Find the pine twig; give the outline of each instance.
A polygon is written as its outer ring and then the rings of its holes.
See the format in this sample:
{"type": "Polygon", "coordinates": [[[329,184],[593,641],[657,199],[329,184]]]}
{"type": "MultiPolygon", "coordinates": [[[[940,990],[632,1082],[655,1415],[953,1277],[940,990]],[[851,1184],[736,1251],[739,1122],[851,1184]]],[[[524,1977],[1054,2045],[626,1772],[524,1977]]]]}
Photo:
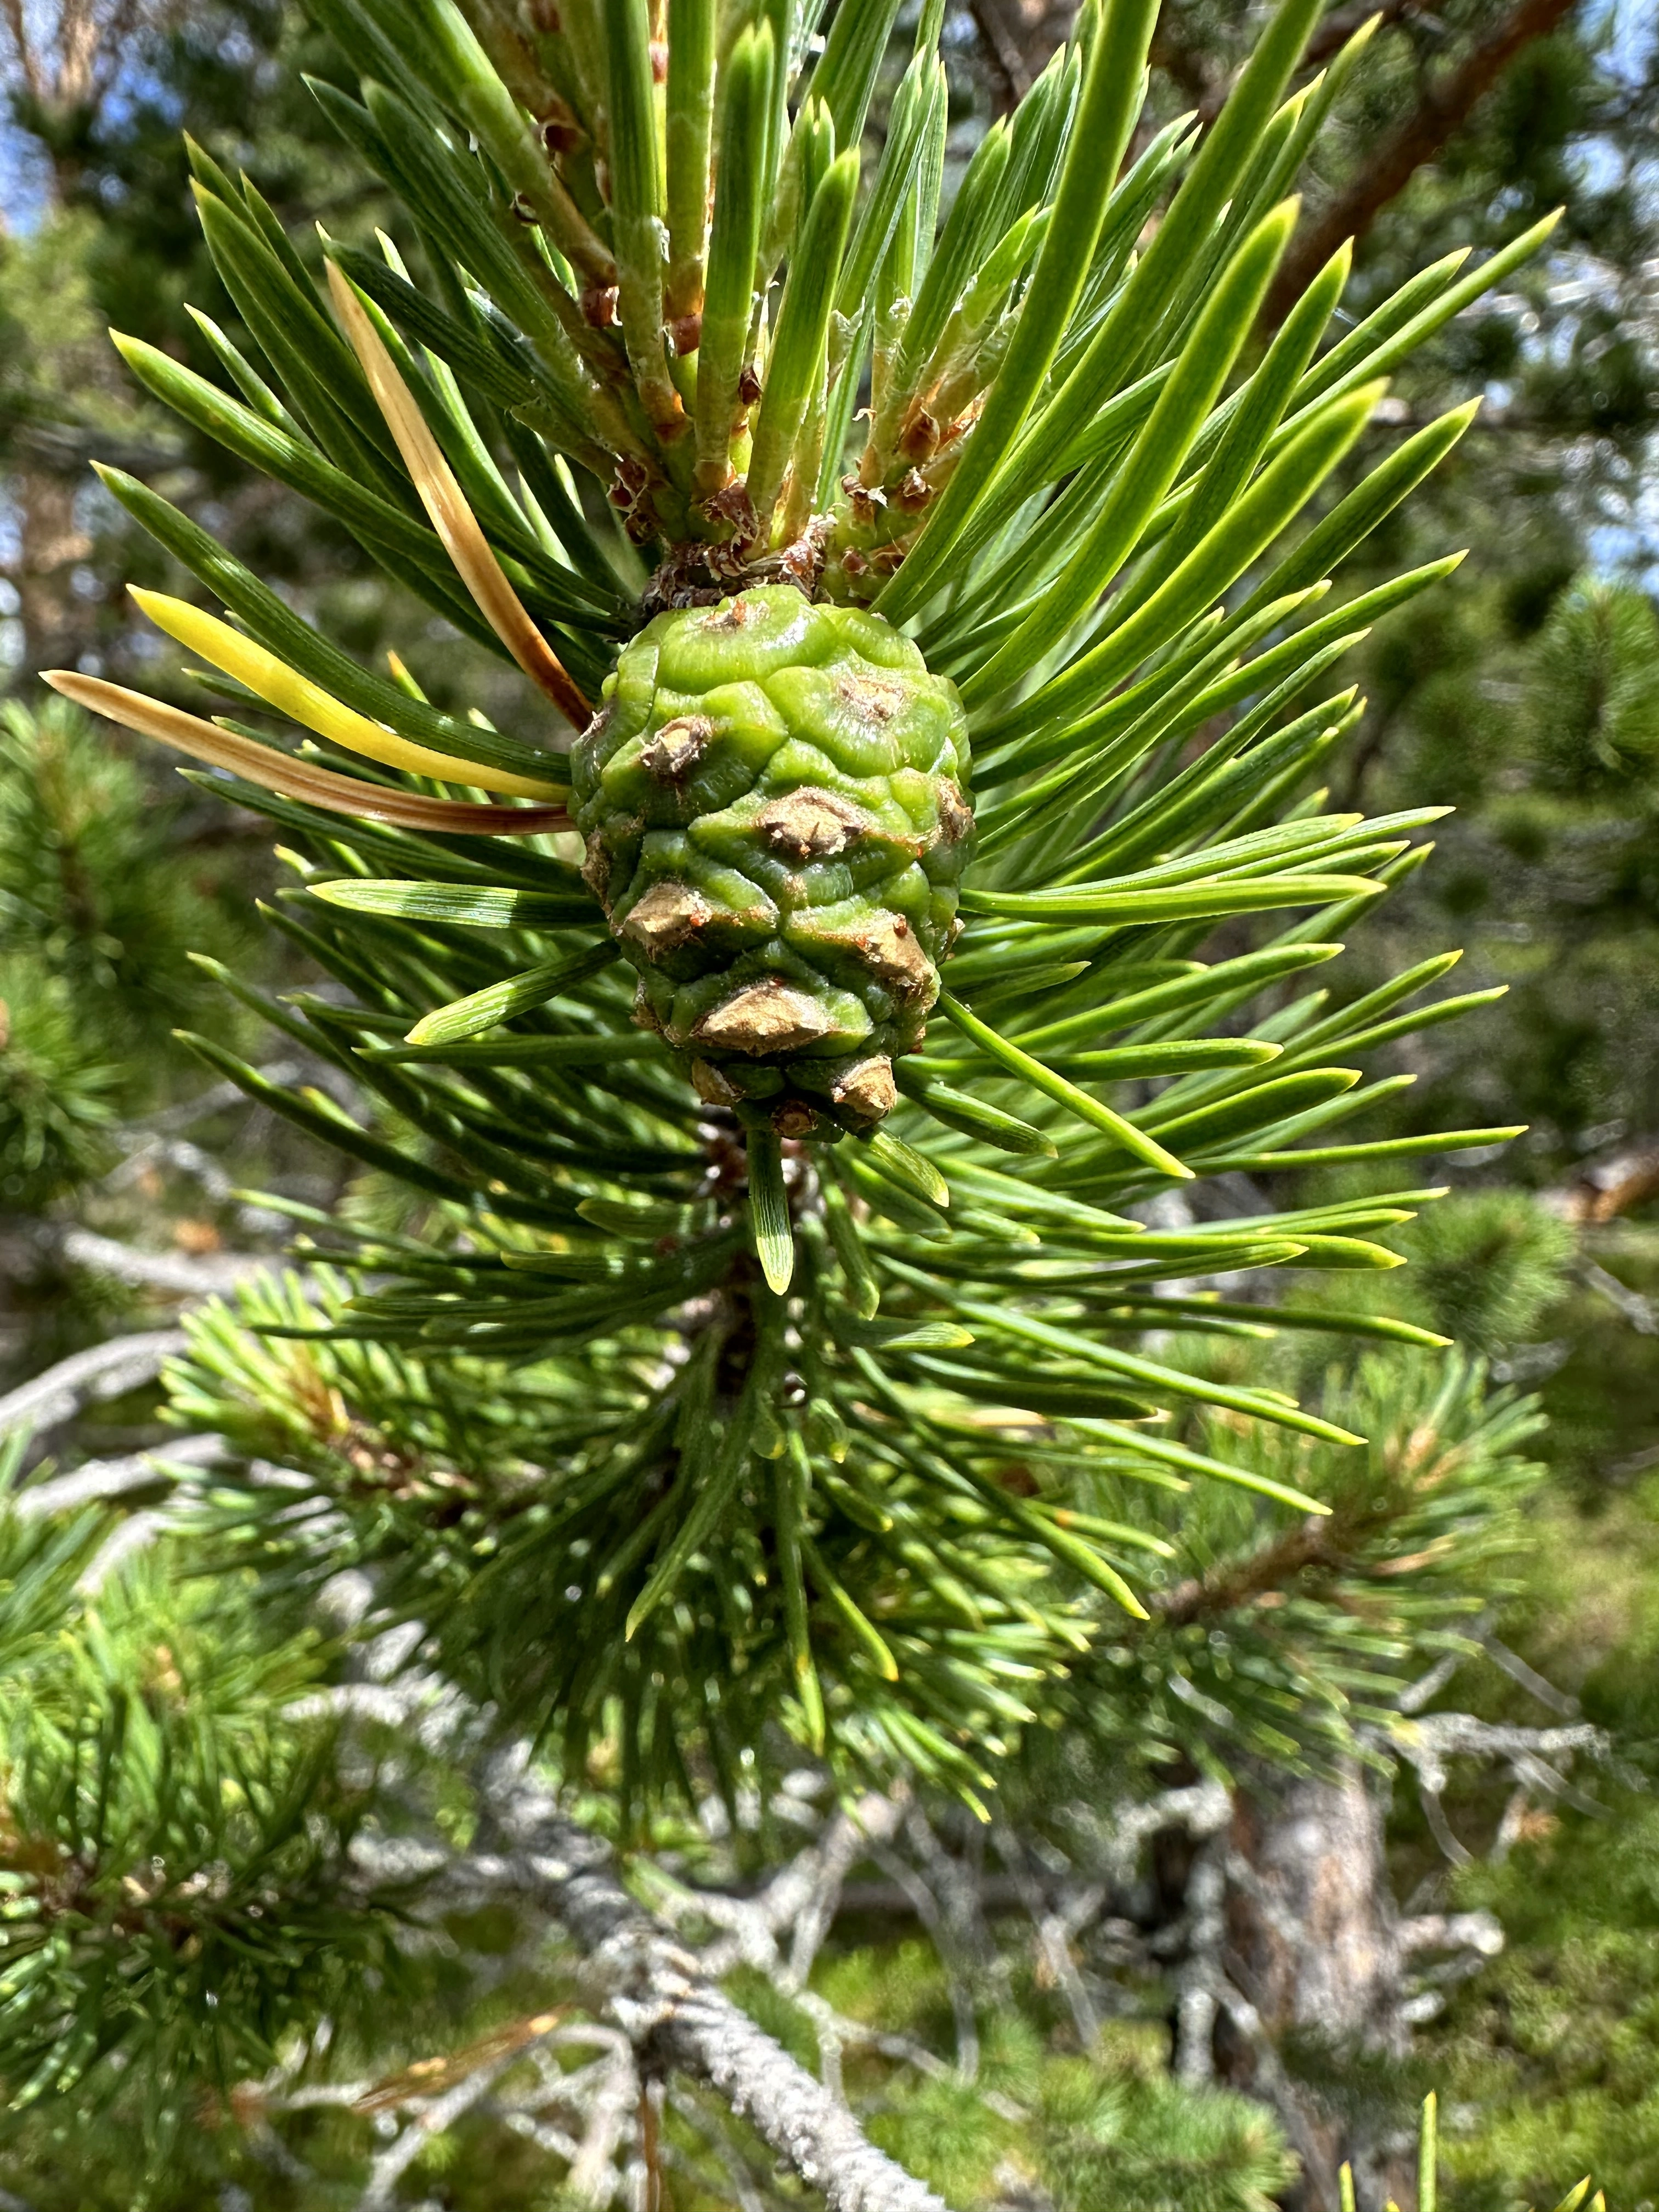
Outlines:
{"type": "Polygon", "coordinates": [[[616,2055],[597,2089],[589,2111],[587,2124],[567,2179],[566,2187],[576,2202],[598,2205],[607,2202],[613,2191],[613,2161],[638,2095],[638,2075],[629,2050],[625,2045],[616,2055]]]}
{"type": "Polygon", "coordinates": [[[497,2080],[518,2062],[522,2051],[513,2047],[464,2076],[409,2120],[396,2137],[373,2161],[368,2182],[359,2200],[359,2212],[374,2212],[391,2203],[398,2182],[435,2136],[441,2134],[483,2101],[497,2080]]]}
{"type": "Polygon", "coordinates": [[[705,1972],[716,1978],[740,1962],[779,1978],[781,1985],[792,1992],[803,1986],[817,1953],[836,1916],[846,1877],[857,1863],[896,1832],[908,1801],[908,1791],[902,1783],[888,1796],[872,1791],[834,1816],[820,1838],[796,1856],[754,1896],[733,1896],[720,1891],[680,1889],[663,1899],[661,1908],[677,1926],[683,1917],[709,1919],[722,1932],[699,1953],[705,1972]],[[780,1964],[779,1938],[792,1936],[788,1963],[780,1964]]]}
{"type": "Polygon", "coordinates": [[[813,1893],[794,1920],[793,1942],[785,1979],[785,1987],[798,1990],[805,1985],[817,1953],[834,1921],[846,1880],[854,1865],[876,1844],[896,1833],[903,1814],[908,1793],[902,1785],[888,1796],[866,1795],[852,1810],[840,1813],[817,1849],[813,1893]]]}

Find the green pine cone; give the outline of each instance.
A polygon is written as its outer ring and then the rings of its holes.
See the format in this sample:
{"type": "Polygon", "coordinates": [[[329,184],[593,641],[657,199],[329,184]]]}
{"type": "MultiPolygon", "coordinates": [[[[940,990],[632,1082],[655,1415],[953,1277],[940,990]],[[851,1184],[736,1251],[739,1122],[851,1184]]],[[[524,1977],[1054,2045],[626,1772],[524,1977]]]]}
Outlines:
{"type": "Polygon", "coordinates": [[[636,1016],[681,1052],[700,1096],[793,1137],[810,1133],[824,1117],[855,1131],[878,1122],[896,1100],[891,1060],[920,1046],[957,926],[957,884],[971,848],[968,728],[954,684],[927,672],[918,647],[881,619],[859,609],[809,603],[793,586],[778,584],[655,618],[624,649],[572,762],[575,818],[586,840],[586,872],[640,981],[636,1016]]]}

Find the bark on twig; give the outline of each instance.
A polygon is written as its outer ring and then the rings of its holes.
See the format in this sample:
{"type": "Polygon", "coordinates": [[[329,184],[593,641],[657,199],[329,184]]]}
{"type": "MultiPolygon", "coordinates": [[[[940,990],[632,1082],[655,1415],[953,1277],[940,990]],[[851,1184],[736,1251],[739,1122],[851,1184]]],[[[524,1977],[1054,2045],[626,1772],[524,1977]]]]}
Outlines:
{"type": "Polygon", "coordinates": [[[487,1795],[514,1856],[508,1860],[471,1862],[471,1871],[494,1888],[521,1887],[568,1932],[583,1957],[585,1976],[602,2013],[627,2034],[647,2070],[675,2069],[715,2089],[805,2183],[822,2192],[830,2212],[945,2212],[941,2199],[871,2144],[848,2112],[707,1978],[698,1961],[622,1887],[609,1848],[562,1814],[516,1759],[497,1763],[487,1795]]]}
{"type": "Polygon", "coordinates": [[[1341,2163],[1353,2165],[1364,2200],[1409,2202],[1410,2179],[1386,2132],[1380,2138],[1362,2116],[1345,2118],[1280,2070],[1262,2071],[1264,2048],[1292,2035],[1310,2036],[1334,2051],[1370,2051],[1399,2058],[1407,2048],[1402,1953],[1398,1921],[1384,1872],[1382,1808],[1357,1764],[1349,1763],[1335,1776],[1263,1781],[1237,1801],[1227,1866],[1225,1973],[1230,1984],[1247,1999],[1261,2035],[1249,2037],[1224,2069],[1238,2087],[1253,2087],[1277,2107],[1304,2162],[1306,2203],[1318,2212],[1337,2212],[1341,2163]]]}
{"type": "Polygon", "coordinates": [[[1304,68],[1322,68],[1369,20],[1376,16],[1379,31],[1415,12],[1421,0],[1358,0],[1358,4],[1331,9],[1317,25],[1303,52],[1304,68]]]}
{"type": "Polygon", "coordinates": [[[742,1962],[776,1977],[781,1987],[793,1992],[804,1985],[819,1948],[836,1915],[847,1876],[859,1862],[896,1832],[909,1800],[908,1789],[901,1784],[890,1795],[871,1792],[835,1815],[822,1835],[775,1875],[757,1895],[735,1896],[722,1891],[690,1888],[672,1897],[663,1907],[677,1926],[684,1913],[712,1920],[723,1933],[700,1952],[704,1972],[714,1978],[742,1962]],[[787,1963],[780,1961],[779,1937],[793,1930],[787,1963]]]}
{"type": "Polygon", "coordinates": [[[1234,1613],[1265,1593],[1280,1589],[1309,1567],[1339,1568],[1346,1564],[1327,1516],[1312,1515],[1240,1559],[1224,1561],[1202,1577],[1188,1577],[1152,1600],[1156,1617],[1172,1626],[1185,1626],[1202,1619],[1234,1613]]]}
{"type": "Polygon", "coordinates": [[[281,1264],[268,1255],[216,1252],[200,1255],[144,1251],[87,1229],[74,1226],[58,1239],[60,1254],[70,1263],[135,1287],[152,1290],[170,1297],[195,1299],[231,1292],[261,1273],[270,1273],[281,1264]]]}
{"type": "Polygon", "coordinates": [[[1548,1199],[1553,1209],[1575,1224],[1594,1225],[1608,1222],[1644,1203],[1659,1192],[1659,1146],[1649,1141],[1621,1152],[1613,1158],[1581,1170],[1574,1184],[1548,1199]]]}

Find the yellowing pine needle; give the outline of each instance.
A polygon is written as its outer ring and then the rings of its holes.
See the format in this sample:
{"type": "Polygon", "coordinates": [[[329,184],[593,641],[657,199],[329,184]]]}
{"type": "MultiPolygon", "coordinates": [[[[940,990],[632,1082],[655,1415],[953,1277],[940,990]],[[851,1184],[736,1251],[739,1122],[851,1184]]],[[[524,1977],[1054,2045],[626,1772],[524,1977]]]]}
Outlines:
{"type": "Polygon", "coordinates": [[[182,600],[136,586],[128,586],[133,600],[156,626],[295,721],[348,750],[403,770],[513,796],[562,803],[567,788],[433,750],[406,739],[348,707],[232,626],[182,600]]]}
{"type": "Polygon", "coordinates": [[[487,540],[421,410],[349,281],[331,260],[326,270],[334,305],[429,518],[471,596],[516,662],[579,730],[589,720],[592,709],[526,611],[487,540]]]}
{"type": "Polygon", "coordinates": [[[568,830],[572,825],[564,808],[552,805],[506,808],[443,800],[369,784],[290,757],[114,684],[67,671],[52,671],[43,678],[52,688],[94,713],[280,794],[329,811],[437,833],[497,836],[568,830]]]}
{"type": "Polygon", "coordinates": [[[574,2008],[568,2004],[525,2018],[480,2037],[460,2051],[418,2061],[381,2082],[358,2099],[351,2109],[362,2115],[394,2110],[413,2098],[431,2099],[476,2071],[480,2067],[522,2049],[550,2033],[562,2023],[574,2008]]]}

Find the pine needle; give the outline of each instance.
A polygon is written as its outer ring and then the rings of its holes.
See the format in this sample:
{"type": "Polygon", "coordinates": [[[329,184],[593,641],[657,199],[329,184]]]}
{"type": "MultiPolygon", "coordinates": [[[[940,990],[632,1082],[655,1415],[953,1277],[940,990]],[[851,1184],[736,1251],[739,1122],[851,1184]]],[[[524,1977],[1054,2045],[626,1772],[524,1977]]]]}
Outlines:
{"type": "Polygon", "coordinates": [[[167,595],[130,585],[129,596],[156,626],[291,719],[342,747],[407,772],[514,796],[563,804],[568,788],[440,752],[409,740],[347,706],[249,637],[202,610],[167,595]]]}
{"type": "Polygon", "coordinates": [[[785,1295],[790,1286],[794,1264],[794,1249],[780,1139],[769,1130],[751,1129],[748,1133],[750,1207],[757,1255],[769,1287],[776,1296],[785,1295]]]}
{"type": "Polygon", "coordinates": [[[579,730],[591,719],[592,709],[526,611],[489,545],[442,452],[352,286],[331,259],[326,264],[330,294],[424,507],[470,593],[518,665],[579,730]]]}
{"type": "Polygon", "coordinates": [[[43,680],[60,693],[96,714],[278,794],[331,811],[440,834],[507,836],[569,830],[573,825],[563,806],[538,805],[508,809],[433,799],[361,781],[323,769],[221,729],[193,715],[102,679],[60,670],[44,672],[43,680]]]}

